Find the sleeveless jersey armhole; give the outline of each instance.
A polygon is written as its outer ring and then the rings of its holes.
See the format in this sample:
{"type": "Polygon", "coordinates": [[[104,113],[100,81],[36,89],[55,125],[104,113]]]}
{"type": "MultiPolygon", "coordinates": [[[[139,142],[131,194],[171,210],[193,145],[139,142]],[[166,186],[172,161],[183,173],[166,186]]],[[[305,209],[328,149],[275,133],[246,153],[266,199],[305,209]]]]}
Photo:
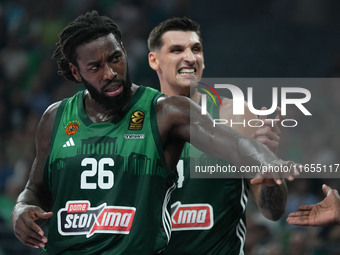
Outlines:
{"type": "MultiPolygon", "coordinates": [[[[64,98],[58,107],[54,123],[53,128],[51,139],[50,148],[49,155],[53,146],[55,138],[59,125],[63,111],[67,102],[69,98],[64,98]]],[[[50,176],[50,172],[49,174],[48,168],[50,157],[51,156],[48,156],[45,163],[44,168],[43,177],[43,181],[48,190],[51,186],[50,180],[51,182],[50,176]]]]}
{"type": "Polygon", "coordinates": [[[159,131],[157,121],[157,100],[164,94],[159,93],[155,95],[152,101],[150,112],[151,113],[150,122],[154,139],[157,149],[161,162],[165,164],[163,165],[167,168],[168,168],[165,158],[163,148],[159,131]]]}

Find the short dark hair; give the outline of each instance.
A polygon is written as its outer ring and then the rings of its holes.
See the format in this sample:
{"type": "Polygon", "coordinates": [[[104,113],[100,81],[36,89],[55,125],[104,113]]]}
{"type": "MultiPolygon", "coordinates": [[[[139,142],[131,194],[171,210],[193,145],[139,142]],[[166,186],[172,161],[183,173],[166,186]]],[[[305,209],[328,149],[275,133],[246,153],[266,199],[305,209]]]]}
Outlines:
{"type": "Polygon", "coordinates": [[[92,11],[82,15],[78,16],[75,20],[69,23],[62,31],[59,35],[59,39],[55,46],[57,46],[53,54],[52,58],[57,60],[58,68],[58,74],[69,80],[77,82],[77,81],[73,76],[69,66],[70,62],[78,67],[77,61],[77,57],[76,53],[77,47],[92,41],[98,38],[112,33],[119,42],[121,42],[121,33],[116,24],[113,20],[108,17],[104,16],[99,16],[98,11],[92,11]]]}
{"type": "Polygon", "coordinates": [[[153,29],[150,33],[148,39],[148,47],[150,51],[152,51],[161,47],[162,47],[163,43],[162,39],[161,38],[164,33],[170,31],[191,31],[196,32],[199,38],[200,42],[202,42],[200,28],[199,24],[190,19],[186,17],[175,17],[166,20],[162,22],[153,29]]]}

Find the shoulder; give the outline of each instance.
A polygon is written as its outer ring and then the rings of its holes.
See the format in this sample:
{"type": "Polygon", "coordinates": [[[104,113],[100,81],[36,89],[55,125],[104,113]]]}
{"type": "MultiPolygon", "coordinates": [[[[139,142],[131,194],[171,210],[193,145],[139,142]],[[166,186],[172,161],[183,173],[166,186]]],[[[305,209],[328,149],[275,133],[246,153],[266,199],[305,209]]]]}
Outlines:
{"type": "Polygon", "coordinates": [[[163,95],[159,97],[157,101],[157,108],[164,109],[169,109],[178,110],[192,106],[194,106],[195,103],[189,98],[182,96],[169,96],[163,95]]]}
{"type": "Polygon", "coordinates": [[[157,99],[157,120],[163,125],[168,125],[168,127],[175,125],[179,125],[185,123],[187,123],[190,118],[190,112],[193,106],[193,101],[186,97],[182,96],[167,96],[163,95],[157,99]]]}
{"type": "Polygon", "coordinates": [[[45,111],[42,116],[38,125],[36,135],[37,141],[37,145],[40,146],[44,146],[45,142],[49,141],[48,142],[48,145],[52,136],[53,128],[57,112],[59,107],[62,101],[58,101],[58,102],[51,104],[45,111]]]}
{"type": "Polygon", "coordinates": [[[61,100],[50,105],[45,111],[42,116],[41,121],[42,123],[52,121],[54,121],[57,111],[61,103],[61,100]]]}

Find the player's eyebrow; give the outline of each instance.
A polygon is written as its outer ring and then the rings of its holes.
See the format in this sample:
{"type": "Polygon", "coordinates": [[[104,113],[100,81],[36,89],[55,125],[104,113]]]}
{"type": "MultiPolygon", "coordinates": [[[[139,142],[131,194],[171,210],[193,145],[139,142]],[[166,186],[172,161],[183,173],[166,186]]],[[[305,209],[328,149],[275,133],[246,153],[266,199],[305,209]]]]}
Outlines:
{"type": "Polygon", "coordinates": [[[100,65],[101,61],[99,60],[96,60],[88,62],[86,66],[95,66],[100,65]]]}
{"type": "MultiPolygon", "coordinates": [[[[118,49],[114,51],[108,56],[107,60],[108,59],[110,61],[116,56],[122,55],[122,51],[118,49]]],[[[101,59],[97,60],[92,60],[90,61],[85,65],[89,66],[93,66],[100,65],[102,61],[101,59]]]]}
{"type": "MultiPolygon", "coordinates": [[[[170,45],[169,48],[170,49],[179,49],[185,47],[185,45],[181,44],[172,44],[174,45],[170,45]]],[[[199,42],[194,43],[191,47],[198,47],[202,48],[202,44],[199,42]]]]}
{"type": "Polygon", "coordinates": [[[180,44],[173,44],[175,45],[170,45],[169,49],[177,49],[185,47],[184,46],[180,44]]]}

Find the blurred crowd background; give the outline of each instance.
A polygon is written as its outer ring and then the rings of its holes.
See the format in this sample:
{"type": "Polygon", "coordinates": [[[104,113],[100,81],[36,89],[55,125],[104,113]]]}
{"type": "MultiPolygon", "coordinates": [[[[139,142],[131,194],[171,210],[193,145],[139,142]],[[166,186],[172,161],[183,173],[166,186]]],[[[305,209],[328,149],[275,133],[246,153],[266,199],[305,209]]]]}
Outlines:
{"type": "MultiPolygon", "coordinates": [[[[123,41],[128,53],[130,69],[134,83],[159,88],[156,74],[149,67],[147,61],[147,36],[153,27],[167,18],[175,16],[187,16],[201,24],[206,66],[204,77],[279,77],[283,78],[300,77],[308,77],[339,78],[340,74],[340,2],[336,0],[306,0],[258,1],[252,0],[234,1],[152,0],[141,1],[133,0],[69,0],[47,1],[19,0],[1,0],[0,5],[0,254],[40,254],[39,250],[25,248],[14,236],[9,217],[16,198],[26,183],[35,154],[34,140],[36,127],[41,115],[48,105],[72,94],[80,88],[56,75],[56,64],[51,59],[58,34],[66,24],[80,14],[93,9],[116,20],[123,34],[123,41]]],[[[288,213],[296,210],[299,205],[316,203],[324,197],[321,190],[321,184],[326,183],[340,190],[340,181],[336,178],[328,179],[299,179],[289,185],[289,195],[286,214],[279,222],[273,223],[266,220],[259,214],[252,200],[248,204],[248,230],[246,244],[247,255],[340,254],[340,226],[320,227],[293,227],[284,222],[288,213]]],[[[312,102],[309,106],[313,116],[309,118],[298,117],[301,124],[296,129],[282,129],[281,144],[278,153],[282,158],[295,160],[302,163],[312,163],[333,164],[340,163],[340,138],[339,134],[340,114],[340,87],[336,78],[333,83],[311,87],[312,102]]]]}

